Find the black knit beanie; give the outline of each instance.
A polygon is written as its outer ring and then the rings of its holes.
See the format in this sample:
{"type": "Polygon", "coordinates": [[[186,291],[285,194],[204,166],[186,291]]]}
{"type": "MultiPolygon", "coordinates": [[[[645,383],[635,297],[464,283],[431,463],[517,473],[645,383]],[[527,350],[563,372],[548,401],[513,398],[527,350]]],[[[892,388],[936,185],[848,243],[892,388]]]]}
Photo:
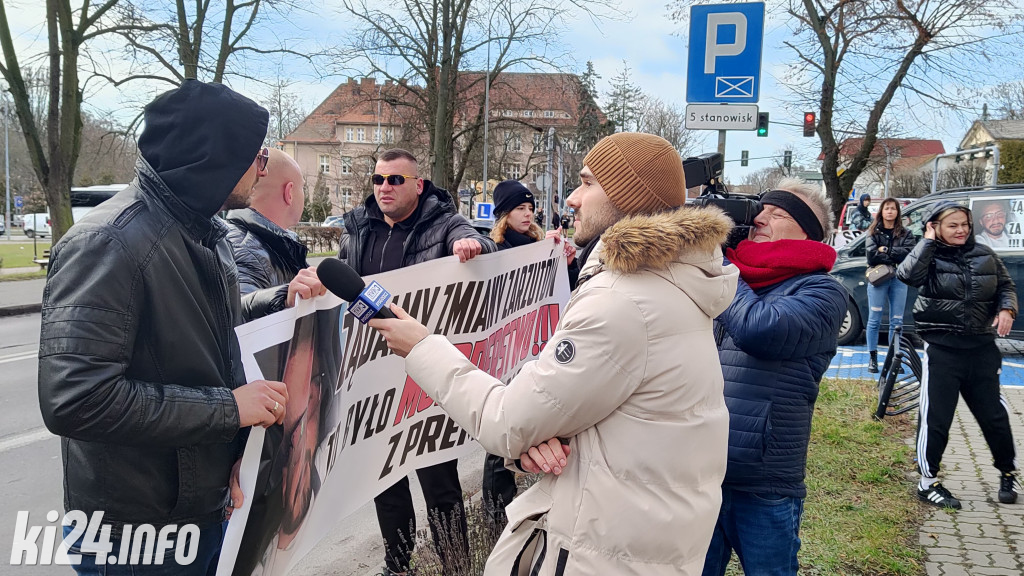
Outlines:
{"type": "Polygon", "coordinates": [[[522,203],[529,203],[536,208],[536,204],[533,193],[521,183],[517,180],[505,180],[497,185],[494,190],[494,214],[500,217],[501,214],[510,212],[522,203]]]}

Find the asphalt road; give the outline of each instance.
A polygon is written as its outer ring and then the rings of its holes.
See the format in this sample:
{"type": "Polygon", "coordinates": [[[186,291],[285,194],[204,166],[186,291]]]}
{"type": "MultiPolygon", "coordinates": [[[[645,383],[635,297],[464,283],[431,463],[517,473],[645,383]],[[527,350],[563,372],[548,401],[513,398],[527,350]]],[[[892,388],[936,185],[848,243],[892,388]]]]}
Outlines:
{"type": "MultiPolygon", "coordinates": [[[[36,385],[40,314],[0,318],[0,415],[0,504],[0,576],[57,575],[67,576],[73,573],[69,567],[43,566],[15,566],[10,564],[17,511],[29,511],[30,525],[58,525],[46,522],[45,514],[53,509],[63,514],[62,471],[59,440],[45,429],[40,412],[36,385]]],[[[290,574],[297,576],[368,576],[379,572],[384,556],[374,508],[372,501],[351,516],[342,520],[290,574]]],[[[482,449],[462,460],[460,470],[464,492],[479,492],[484,454],[482,449]]],[[[411,475],[412,492],[419,513],[418,526],[426,526],[425,506],[415,475],[411,475]]]]}

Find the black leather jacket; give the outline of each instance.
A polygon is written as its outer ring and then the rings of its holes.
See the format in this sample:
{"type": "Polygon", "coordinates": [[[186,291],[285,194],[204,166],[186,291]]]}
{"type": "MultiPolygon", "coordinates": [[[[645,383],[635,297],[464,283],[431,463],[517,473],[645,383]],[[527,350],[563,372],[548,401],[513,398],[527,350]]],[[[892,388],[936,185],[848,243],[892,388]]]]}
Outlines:
{"type": "Polygon", "coordinates": [[[66,510],[105,511],[104,520],[119,530],[120,524],[207,524],[221,521],[228,498],[229,472],[240,450],[239,415],[231,390],[245,383],[234,327],[242,322],[244,310],[254,317],[270,312],[272,303],[253,293],[242,306],[226,225],[217,218],[204,217],[186,206],[165,184],[142,157],[137,164],[137,179],[125,190],[88,213],[54,248],[43,300],[38,385],[42,414],[48,430],[61,436],[66,510]]]}
{"type": "Polygon", "coordinates": [[[865,241],[865,246],[868,266],[874,266],[882,264],[897,266],[904,260],[916,244],[916,238],[910,231],[904,228],[901,235],[890,240],[891,236],[878,227],[874,234],[868,236],[865,241]],[[879,247],[885,247],[886,251],[879,251],[879,247]]]}
{"type": "Polygon", "coordinates": [[[239,289],[243,295],[268,287],[284,287],[277,290],[274,296],[282,299],[287,297],[287,285],[300,271],[308,266],[306,262],[307,248],[300,242],[294,233],[282,228],[252,208],[229,211],[226,218],[229,228],[228,239],[232,246],[239,277],[239,289]]]}
{"type": "Polygon", "coordinates": [[[984,336],[988,339],[994,338],[996,333],[992,323],[999,311],[1005,309],[1017,313],[1017,301],[1015,285],[1003,263],[989,247],[974,243],[973,234],[964,246],[950,246],[935,240],[922,239],[897,270],[897,277],[906,284],[919,288],[913,310],[916,329],[925,341],[930,341],[930,335],[953,334],[961,336],[984,336]]]}
{"type": "MultiPolygon", "coordinates": [[[[472,237],[482,244],[484,254],[498,251],[495,242],[475,230],[465,218],[458,214],[448,192],[433,185],[429,180],[425,180],[417,211],[413,216],[416,220],[404,244],[401,265],[389,268],[405,267],[452,255],[452,246],[458,240],[472,237]]],[[[344,215],[345,232],[340,240],[339,258],[362,275],[362,255],[371,232],[370,219],[383,221],[383,215],[377,205],[375,197],[371,195],[362,205],[344,215]]]]}

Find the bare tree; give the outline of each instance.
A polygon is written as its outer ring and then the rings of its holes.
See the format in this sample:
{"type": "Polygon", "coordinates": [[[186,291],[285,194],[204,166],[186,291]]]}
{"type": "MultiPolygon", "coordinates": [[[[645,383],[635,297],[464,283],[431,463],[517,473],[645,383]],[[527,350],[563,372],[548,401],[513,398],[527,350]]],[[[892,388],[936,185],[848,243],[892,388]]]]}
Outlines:
{"type": "Polygon", "coordinates": [[[83,94],[79,76],[79,57],[86,43],[109,30],[104,21],[118,0],[83,0],[76,10],[69,0],[46,0],[46,21],[48,56],[47,106],[44,119],[33,108],[33,102],[22,61],[15,50],[5,0],[0,0],[0,48],[4,54],[0,70],[8,86],[36,176],[43,188],[50,214],[54,242],[58,241],[73,224],[70,202],[70,189],[81,149],[81,111],[83,94]]]}
{"type": "MultiPolygon", "coordinates": [[[[793,35],[783,43],[797,55],[784,84],[795,87],[796,97],[789,100],[793,111],[818,108],[817,134],[822,144],[822,176],[837,211],[841,208],[850,189],[867,164],[877,139],[879,126],[891,104],[909,118],[923,109],[951,110],[970,109],[971,86],[980,88],[985,76],[963,72],[983,68],[1004,55],[1021,37],[1019,24],[1024,17],[1013,0],[775,0],[768,9],[787,17],[793,35]],[[840,176],[840,142],[848,135],[863,136],[860,147],[849,158],[846,168],[840,176]],[[821,88],[810,92],[801,87],[815,84],[821,88]],[[959,79],[955,84],[941,79],[950,77],[959,79]]],[[[680,20],[693,0],[675,0],[673,16],[680,20]]]]}
{"type": "Polygon", "coordinates": [[[131,67],[130,72],[114,75],[98,72],[116,86],[140,79],[177,85],[189,78],[222,83],[232,74],[249,77],[241,63],[230,64],[234,60],[257,56],[290,54],[307,60],[309,56],[288,46],[288,40],[277,39],[274,44],[262,46],[253,41],[257,37],[274,37],[283,22],[290,22],[289,11],[309,9],[304,4],[291,0],[229,0],[213,3],[208,0],[189,2],[185,0],[122,0],[117,9],[117,25],[111,29],[123,40],[122,52],[131,67]]]}
{"type": "Polygon", "coordinates": [[[298,127],[307,115],[297,94],[288,90],[292,83],[282,78],[278,77],[271,86],[266,96],[260,100],[261,105],[267,109],[270,115],[268,131],[265,143],[268,146],[275,146],[298,127]]]}
{"type": "Polygon", "coordinates": [[[702,145],[704,141],[704,132],[685,130],[685,109],[675,104],[670,104],[654,97],[646,96],[644,101],[636,131],[658,135],[667,140],[684,157],[693,154],[696,148],[702,145]]]}
{"type": "Polygon", "coordinates": [[[557,40],[569,17],[575,13],[597,16],[597,11],[612,5],[609,0],[511,0],[487,4],[482,0],[408,0],[385,7],[374,7],[366,0],[344,0],[344,13],[358,22],[359,31],[335,54],[339,63],[394,82],[409,92],[400,101],[416,110],[426,132],[431,178],[441,186],[457,191],[466,168],[464,159],[472,158],[474,149],[481,143],[484,118],[484,84],[489,80],[492,87],[509,68],[536,69],[549,67],[567,57],[557,40]],[[474,69],[488,72],[465,74],[474,69]]]}
{"type": "Polygon", "coordinates": [[[1024,119],[1024,79],[1019,81],[1000,84],[991,91],[990,95],[995,101],[995,112],[998,117],[1004,119],[1024,119]]]}
{"type": "Polygon", "coordinates": [[[765,167],[747,173],[743,178],[741,184],[746,192],[756,194],[769,189],[782,178],[786,176],[786,172],[780,161],[777,165],[765,167]]]}

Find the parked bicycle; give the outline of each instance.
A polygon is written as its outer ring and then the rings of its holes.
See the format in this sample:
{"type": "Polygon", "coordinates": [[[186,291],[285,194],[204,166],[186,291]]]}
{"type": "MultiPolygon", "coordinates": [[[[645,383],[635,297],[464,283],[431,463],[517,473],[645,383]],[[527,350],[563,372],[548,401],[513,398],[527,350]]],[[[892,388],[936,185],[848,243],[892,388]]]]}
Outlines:
{"type": "Polygon", "coordinates": [[[878,383],[878,401],[874,418],[880,420],[886,416],[895,416],[915,409],[919,406],[920,390],[920,381],[922,377],[922,362],[910,340],[902,334],[902,328],[896,328],[891,339],[884,363],[880,372],[878,383]]]}

